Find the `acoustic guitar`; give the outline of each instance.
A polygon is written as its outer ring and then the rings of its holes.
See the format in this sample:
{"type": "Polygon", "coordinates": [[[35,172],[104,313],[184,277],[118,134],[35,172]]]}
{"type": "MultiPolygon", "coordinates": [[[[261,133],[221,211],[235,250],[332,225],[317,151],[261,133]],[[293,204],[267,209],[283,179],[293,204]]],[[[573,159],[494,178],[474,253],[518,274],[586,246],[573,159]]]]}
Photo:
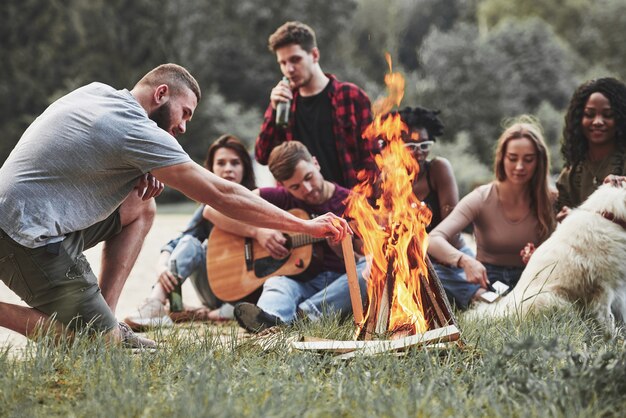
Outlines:
{"type": "MultiPolygon", "coordinates": [[[[314,244],[326,240],[322,238],[316,238],[302,234],[284,234],[288,241],[285,245],[290,251],[289,255],[283,259],[275,259],[256,240],[235,235],[218,228],[214,227],[208,239],[207,252],[207,274],[210,287],[216,296],[223,301],[230,302],[238,301],[249,295],[262,286],[267,279],[274,276],[288,276],[306,279],[320,273],[322,264],[320,259],[322,251],[314,251],[314,244]]],[[[303,219],[309,219],[308,214],[302,209],[291,209],[290,213],[303,219]]]]}

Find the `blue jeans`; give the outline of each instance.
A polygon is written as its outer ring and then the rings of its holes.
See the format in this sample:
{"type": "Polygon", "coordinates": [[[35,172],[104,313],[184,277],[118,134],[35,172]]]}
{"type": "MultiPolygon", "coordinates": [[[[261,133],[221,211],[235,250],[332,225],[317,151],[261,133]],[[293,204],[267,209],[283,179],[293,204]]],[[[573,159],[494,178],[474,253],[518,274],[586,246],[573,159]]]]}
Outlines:
{"type": "MultiPolygon", "coordinates": [[[[434,262],[432,264],[451,304],[460,309],[467,309],[473,296],[480,287],[478,284],[468,282],[463,269],[458,267],[453,267],[434,262]]],[[[466,245],[459,250],[463,253],[474,258],[476,254],[466,245]]]]}
{"type": "MultiPolygon", "coordinates": [[[[468,308],[471,301],[477,291],[481,287],[477,284],[471,283],[466,280],[465,271],[461,268],[448,266],[433,262],[433,266],[451,304],[456,305],[456,307],[463,310],[468,308]]],[[[487,271],[488,282],[493,283],[499,281],[507,285],[512,289],[517,283],[525,267],[507,266],[501,266],[485,263],[483,264],[487,271]]],[[[465,246],[460,249],[460,251],[472,257],[476,257],[469,247],[465,246]]]]}
{"type": "Polygon", "coordinates": [[[507,266],[499,266],[487,263],[483,263],[483,264],[487,270],[487,274],[489,282],[492,283],[499,281],[507,285],[512,289],[518,282],[525,267],[507,266]]]}
{"type": "MultiPolygon", "coordinates": [[[[258,301],[257,306],[266,312],[279,318],[286,323],[292,322],[296,317],[298,311],[313,320],[319,319],[323,313],[339,313],[342,317],[352,313],[352,308],[347,278],[346,274],[330,271],[322,273],[310,280],[303,282],[284,276],[273,277],[264,282],[263,291],[258,301]]],[[[367,265],[365,258],[356,264],[362,302],[366,296],[366,283],[363,277],[363,272],[367,265]]]]}
{"type": "Polygon", "coordinates": [[[225,304],[215,296],[210,288],[207,277],[206,262],[206,241],[202,244],[196,237],[189,235],[184,235],[180,240],[170,255],[170,260],[175,259],[177,263],[178,274],[184,279],[189,278],[202,304],[211,309],[220,308],[220,316],[233,318],[232,310],[234,308],[229,304],[225,304]]]}

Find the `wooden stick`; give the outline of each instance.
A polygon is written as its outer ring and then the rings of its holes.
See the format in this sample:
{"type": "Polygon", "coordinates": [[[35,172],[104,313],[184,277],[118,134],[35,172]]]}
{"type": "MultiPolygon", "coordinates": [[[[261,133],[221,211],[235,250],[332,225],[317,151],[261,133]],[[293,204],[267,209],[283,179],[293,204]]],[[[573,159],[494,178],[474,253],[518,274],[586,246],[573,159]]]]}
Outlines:
{"type": "Polygon", "coordinates": [[[362,326],[363,322],[363,307],[360,288],[357,273],[353,247],[352,240],[352,235],[348,234],[342,239],[342,249],[346,270],[350,295],[354,318],[358,327],[362,326]]]}
{"type": "Polygon", "coordinates": [[[427,331],[422,334],[418,334],[394,340],[354,341],[322,340],[314,341],[292,342],[291,346],[296,349],[338,353],[359,350],[353,354],[373,354],[406,348],[418,344],[430,344],[440,342],[447,342],[459,339],[460,333],[457,327],[453,325],[448,326],[427,331]]]}

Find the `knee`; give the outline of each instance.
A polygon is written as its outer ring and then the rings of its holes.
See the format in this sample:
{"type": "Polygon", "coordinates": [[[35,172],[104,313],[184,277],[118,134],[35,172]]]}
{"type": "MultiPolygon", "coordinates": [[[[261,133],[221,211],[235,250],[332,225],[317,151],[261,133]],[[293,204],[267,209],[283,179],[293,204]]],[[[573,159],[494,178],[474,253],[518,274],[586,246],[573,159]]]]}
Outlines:
{"type": "Polygon", "coordinates": [[[146,221],[151,225],[153,222],[156,215],[156,208],[157,208],[155,200],[153,198],[143,202],[145,203],[141,208],[139,217],[146,221]]]}
{"type": "Polygon", "coordinates": [[[142,227],[142,231],[147,234],[151,228],[153,224],[156,214],[156,203],[154,199],[150,199],[146,201],[142,201],[142,203],[138,208],[137,215],[135,221],[142,227]]]}
{"type": "Polygon", "coordinates": [[[135,223],[142,225],[146,232],[149,230],[153,223],[156,213],[156,203],[154,199],[151,199],[144,201],[133,193],[123,203],[120,207],[120,215],[122,226],[126,226],[135,223]]]}

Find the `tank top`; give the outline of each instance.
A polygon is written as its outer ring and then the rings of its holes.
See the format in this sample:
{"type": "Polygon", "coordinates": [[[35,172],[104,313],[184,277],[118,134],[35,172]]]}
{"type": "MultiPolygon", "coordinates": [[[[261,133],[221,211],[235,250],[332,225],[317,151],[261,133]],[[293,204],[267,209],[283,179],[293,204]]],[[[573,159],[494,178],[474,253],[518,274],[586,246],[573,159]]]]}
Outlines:
{"type": "Polygon", "coordinates": [[[425,174],[429,192],[422,202],[428,206],[432,213],[432,217],[431,222],[426,228],[427,234],[433,229],[440,223],[442,219],[441,214],[441,209],[439,205],[438,193],[434,189],[431,183],[430,172],[430,161],[424,161],[424,174],[425,174]]]}

